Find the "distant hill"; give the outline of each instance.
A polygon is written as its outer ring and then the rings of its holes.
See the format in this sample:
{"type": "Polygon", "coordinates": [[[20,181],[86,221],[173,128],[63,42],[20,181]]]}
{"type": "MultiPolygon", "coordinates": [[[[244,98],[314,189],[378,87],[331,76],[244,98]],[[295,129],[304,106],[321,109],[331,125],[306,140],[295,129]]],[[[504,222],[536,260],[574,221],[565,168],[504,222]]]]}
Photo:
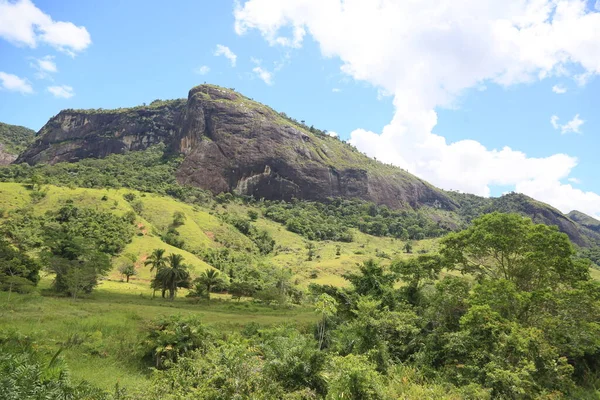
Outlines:
{"type": "Polygon", "coordinates": [[[16,160],[17,156],[27,148],[34,141],[35,131],[25,127],[21,126],[5,124],[0,122],[0,165],[6,165],[16,160]]]}
{"type": "Polygon", "coordinates": [[[576,210],[574,210],[566,215],[574,221],[590,229],[600,233],[600,221],[588,215],[576,210]]]}
{"type": "Polygon", "coordinates": [[[577,245],[587,247],[600,243],[600,236],[595,229],[582,223],[582,219],[570,218],[550,206],[520,194],[511,194],[495,199],[444,191],[397,167],[379,162],[366,156],[349,144],[330,136],[325,132],[291,118],[232,90],[212,85],[201,85],[190,89],[187,100],[154,101],[149,105],[111,110],[64,110],[50,120],[39,132],[35,141],[15,161],[34,165],[77,161],[143,150],[160,143],[164,144],[168,154],[182,156],[174,172],[178,183],[208,190],[215,194],[226,192],[271,200],[306,200],[322,202],[332,198],[360,199],[395,209],[422,209],[441,226],[461,228],[480,215],[494,211],[515,212],[531,217],[535,222],[558,226],[577,245]]]}

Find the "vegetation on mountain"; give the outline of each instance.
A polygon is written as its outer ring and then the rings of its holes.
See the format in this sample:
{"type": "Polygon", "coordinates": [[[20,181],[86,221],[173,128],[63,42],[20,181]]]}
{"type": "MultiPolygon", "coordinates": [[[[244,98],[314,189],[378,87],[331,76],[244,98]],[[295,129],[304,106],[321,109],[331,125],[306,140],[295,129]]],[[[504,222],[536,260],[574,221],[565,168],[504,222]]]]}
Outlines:
{"type": "Polygon", "coordinates": [[[19,154],[25,150],[30,145],[34,142],[35,135],[35,131],[22,126],[11,125],[0,122],[0,164],[7,164],[15,160],[19,154]]]}

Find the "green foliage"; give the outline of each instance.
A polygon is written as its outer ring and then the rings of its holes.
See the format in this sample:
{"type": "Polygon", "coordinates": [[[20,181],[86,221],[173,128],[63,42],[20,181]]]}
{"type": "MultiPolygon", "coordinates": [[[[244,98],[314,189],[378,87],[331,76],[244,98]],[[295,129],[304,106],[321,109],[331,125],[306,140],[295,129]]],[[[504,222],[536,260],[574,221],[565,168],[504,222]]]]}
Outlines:
{"type": "Polygon", "coordinates": [[[119,267],[119,271],[122,275],[126,277],[126,282],[129,282],[130,277],[138,274],[135,268],[135,265],[127,263],[128,264],[123,265],[119,267]]]}
{"type": "Polygon", "coordinates": [[[30,349],[25,352],[11,352],[1,351],[0,356],[0,392],[3,399],[40,399],[59,400],[63,399],[82,400],[91,399],[106,400],[114,398],[86,382],[76,384],[71,381],[68,369],[56,358],[52,359],[49,365],[44,365],[43,361],[30,349]]]}
{"type": "Polygon", "coordinates": [[[211,347],[213,339],[213,334],[211,330],[205,326],[196,318],[184,318],[180,316],[170,316],[172,317],[157,320],[149,325],[146,329],[147,333],[145,338],[141,344],[144,358],[152,362],[155,368],[162,369],[170,367],[181,357],[186,355],[195,350],[199,350],[205,352],[211,347]]]}
{"type": "Polygon", "coordinates": [[[0,142],[3,146],[5,151],[11,154],[17,155],[24,151],[29,144],[33,143],[35,136],[35,131],[21,126],[11,125],[0,122],[0,142]]]}
{"type": "Polygon", "coordinates": [[[225,283],[225,281],[218,270],[210,269],[205,271],[197,278],[193,282],[195,286],[194,290],[190,295],[201,296],[206,296],[207,300],[210,301],[210,294],[213,288],[217,286],[223,286],[225,283]]]}
{"type": "Polygon", "coordinates": [[[506,279],[515,283],[520,290],[531,291],[589,279],[588,265],[573,261],[574,251],[567,235],[559,232],[557,228],[539,224],[533,224],[530,220],[515,214],[492,213],[476,219],[470,228],[461,232],[450,234],[443,239],[441,252],[450,266],[454,266],[464,273],[473,274],[480,279],[490,278],[497,279],[506,279]]]}
{"type": "Polygon", "coordinates": [[[63,230],[49,229],[47,233],[48,238],[46,243],[47,249],[43,254],[42,258],[48,270],[55,274],[53,288],[58,292],[67,294],[76,299],[80,293],[90,293],[98,282],[98,277],[109,271],[111,267],[108,255],[99,251],[92,243],[79,236],[72,236],[63,230]]]}
{"type": "Polygon", "coordinates": [[[37,284],[40,278],[39,276],[40,264],[35,260],[23,252],[15,248],[4,240],[0,239],[0,290],[13,291],[20,293],[30,292],[33,286],[37,284]]]}
{"type": "Polygon", "coordinates": [[[181,162],[180,158],[166,156],[164,145],[157,145],[142,151],[131,152],[121,155],[114,154],[102,159],[85,159],[75,163],[59,163],[52,165],[42,165],[30,166],[26,164],[11,165],[0,169],[0,181],[28,183],[34,174],[44,179],[45,183],[61,186],[74,186],[88,188],[125,188],[171,196],[186,202],[204,204],[210,201],[211,196],[208,192],[189,186],[182,186],[176,181],[175,172],[181,162]]]}
{"type": "Polygon", "coordinates": [[[74,237],[81,237],[94,244],[99,251],[112,255],[118,254],[130,242],[134,232],[134,228],[130,222],[109,212],[95,210],[91,208],[83,208],[68,204],[62,207],[55,213],[48,213],[49,222],[45,224],[47,232],[52,229],[57,229],[63,231],[66,235],[74,237]]]}
{"type": "Polygon", "coordinates": [[[289,231],[299,234],[310,240],[330,240],[346,242],[352,242],[352,236],[348,228],[356,228],[362,232],[376,236],[389,236],[404,239],[423,239],[427,237],[437,237],[447,232],[451,229],[435,222],[421,211],[403,210],[391,210],[385,206],[378,206],[372,203],[356,200],[334,199],[328,202],[322,203],[303,201],[297,201],[292,203],[276,202],[268,202],[264,211],[265,217],[285,225],[289,231]]]}
{"type": "Polygon", "coordinates": [[[184,225],[186,217],[184,213],[180,211],[175,211],[173,215],[173,218],[172,225],[176,227],[184,225]]]}
{"type": "Polygon", "coordinates": [[[274,249],[275,245],[275,241],[267,231],[255,229],[257,228],[251,224],[251,219],[246,219],[234,214],[227,214],[222,216],[224,220],[234,226],[238,231],[251,239],[257,247],[260,253],[264,255],[271,253],[274,249]]]}
{"type": "Polygon", "coordinates": [[[328,384],[328,393],[326,399],[336,400],[339,399],[350,399],[379,400],[384,398],[384,391],[385,387],[383,378],[376,370],[373,364],[369,362],[367,357],[351,354],[344,357],[338,356],[332,358],[329,363],[326,373],[328,384]]]}
{"type": "Polygon", "coordinates": [[[179,288],[190,288],[190,280],[189,267],[184,262],[184,258],[179,254],[172,253],[167,256],[164,265],[160,268],[159,268],[153,281],[151,286],[155,289],[160,287],[162,291],[162,297],[165,298],[166,292],[169,291],[169,299],[173,300],[179,288]]]}

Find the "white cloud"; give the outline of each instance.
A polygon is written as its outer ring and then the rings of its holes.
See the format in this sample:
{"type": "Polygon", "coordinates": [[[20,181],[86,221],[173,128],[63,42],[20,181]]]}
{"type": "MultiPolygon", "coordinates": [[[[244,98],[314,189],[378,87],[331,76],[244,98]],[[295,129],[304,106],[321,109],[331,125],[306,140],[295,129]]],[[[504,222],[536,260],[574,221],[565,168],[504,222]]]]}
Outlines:
{"type": "Polygon", "coordinates": [[[273,83],[272,77],[272,73],[267,70],[266,70],[259,66],[253,67],[253,71],[257,77],[264,81],[267,85],[272,85],[273,83]]]}
{"type": "Polygon", "coordinates": [[[62,86],[51,86],[47,87],[47,90],[56,97],[59,98],[63,98],[67,99],[73,97],[75,94],[73,88],[70,86],[64,85],[60,85],[62,86]]]}
{"type": "Polygon", "coordinates": [[[50,78],[50,73],[56,73],[58,70],[53,56],[49,55],[38,59],[33,57],[29,65],[33,68],[37,70],[36,75],[35,73],[36,78],[41,79],[50,78]]]}
{"type": "Polygon", "coordinates": [[[33,88],[26,79],[21,78],[16,75],[3,72],[0,72],[0,77],[1,85],[2,89],[9,91],[19,92],[23,94],[28,94],[33,93],[33,88]]]}
{"type": "Polygon", "coordinates": [[[14,2],[6,0],[0,0],[0,36],[6,40],[17,45],[35,48],[40,42],[45,43],[59,50],[72,55],[87,48],[91,43],[91,38],[85,27],[76,25],[70,22],[56,21],[39,9],[29,0],[18,0],[14,2]]]}
{"type": "Polygon", "coordinates": [[[210,71],[210,67],[205,65],[204,65],[195,69],[194,72],[200,75],[205,75],[209,73],[210,71]]]}
{"type": "Polygon", "coordinates": [[[552,87],[552,91],[557,94],[563,94],[567,92],[567,88],[565,86],[561,85],[555,85],[552,87]]]}
{"type": "Polygon", "coordinates": [[[520,192],[538,199],[552,199],[551,205],[566,213],[574,209],[583,212],[596,218],[600,218],[600,195],[595,193],[574,188],[569,184],[562,184],[558,181],[550,180],[552,181],[524,181],[516,185],[516,191],[520,192]]]}
{"type": "Polygon", "coordinates": [[[337,132],[331,131],[327,131],[327,135],[331,136],[332,137],[339,137],[339,134],[337,132]]]}
{"type": "Polygon", "coordinates": [[[341,92],[342,90],[339,88],[334,88],[333,87],[332,92],[337,93],[341,92]]]}
{"type": "Polygon", "coordinates": [[[570,182],[576,184],[580,184],[581,182],[581,180],[575,177],[572,177],[567,180],[570,182]]]}
{"type": "Polygon", "coordinates": [[[581,133],[580,127],[586,122],[580,118],[578,113],[573,118],[573,119],[569,121],[565,124],[558,124],[559,117],[555,115],[552,116],[550,121],[554,129],[561,131],[561,134],[574,133],[581,133]]]}
{"type": "MultiPolygon", "coordinates": [[[[437,123],[437,107],[453,107],[463,91],[493,83],[505,86],[533,82],[555,76],[571,77],[581,84],[600,72],[600,14],[589,9],[584,0],[555,1],[551,0],[445,0],[427,3],[416,1],[302,0],[248,0],[237,5],[235,11],[235,30],[239,35],[256,28],[272,46],[300,47],[308,34],[319,44],[323,56],[341,58],[343,72],[356,80],[365,81],[394,96],[395,116],[380,134],[359,129],[352,132],[350,142],[369,155],[400,166],[444,188],[489,195],[491,185],[510,185],[539,194],[538,199],[552,203],[561,202],[570,186],[560,184],[577,164],[577,159],[560,153],[541,158],[532,158],[507,146],[500,150],[487,148],[472,139],[448,143],[445,138],[431,132],[437,123]],[[544,184],[548,185],[548,190],[542,190],[544,184]],[[283,35],[291,29],[291,35],[283,35]]],[[[584,209],[577,204],[593,194],[572,197],[572,207],[584,209]]],[[[579,129],[580,125],[566,124],[571,129],[579,129]]]]}
{"type": "Polygon", "coordinates": [[[232,67],[236,67],[237,55],[231,51],[228,47],[220,44],[218,44],[214,53],[215,56],[223,56],[227,58],[230,62],[232,67]]]}

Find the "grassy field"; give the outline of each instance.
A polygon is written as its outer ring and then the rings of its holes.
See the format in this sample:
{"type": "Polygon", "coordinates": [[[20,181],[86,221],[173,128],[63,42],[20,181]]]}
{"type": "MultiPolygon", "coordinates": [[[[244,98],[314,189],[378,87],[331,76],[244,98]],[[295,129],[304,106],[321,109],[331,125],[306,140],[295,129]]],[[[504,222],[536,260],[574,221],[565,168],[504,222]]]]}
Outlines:
{"type": "MultiPolygon", "coordinates": [[[[39,292],[29,295],[0,293],[0,333],[15,331],[32,338],[38,349],[50,355],[63,348],[63,355],[75,379],[86,379],[103,388],[112,389],[116,382],[125,387],[134,388],[147,384],[149,367],[141,362],[139,344],[147,324],[158,317],[176,314],[200,316],[201,320],[225,330],[236,330],[251,322],[267,325],[290,323],[298,325],[314,324],[317,317],[310,308],[295,306],[276,308],[258,304],[249,300],[238,302],[229,300],[229,295],[214,295],[210,304],[185,297],[187,291],[181,290],[174,302],[152,297],[150,282],[152,274],[144,261],[154,248],[165,248],[167,252],[181,254],[192,268],[192,277],[211,267],[191,252],[209,248],[232,247],[240,249],[252,249],[254,245],[250,239],[218,217],[219,213],[234,213],[245,216],[251,207],[235,203],[208,208],[189,205],[170,198],[128,190],[72,188],[47,185],[42,189],[47,195],[37,202],[31,201],[31,191],[20,184],[0,183],[0,209],[3,216],[29,206],[37,216],[56,210],[69,201],[79,207],[88,207],[123,215],[133,208],[123,195],[133,192],[144,207],[136,222],[136,233],[119,257],[112,259],[113,268],[91,295],[76,300],[52,295],[48,289],[53,278],[45,275],[39,285],[39,292]],[[176,211],[184,213],[186,222],[177,229],[185,243],[186,251],[163,243],[161,236],[168,228],[176,211]],[[137,274],[126,284],[118,271],[127,255],[135,254],[137,274]]],[[[395,239],[374,237],[355,231],[353,243],[314,242],[315,254],[312,261],[307,260],[307,240],[275,222],[261,217],[253,223],[257,228],[267,230],[276,241],[275,251],[261,260],[267,263],[290,268],[294,275],[293,282],[303,288],[312,282],[342,286],[348,284],[340,275],[356,268],[357,264],[378,255],[381,262],[389,263],[392,258],[409,256],[401,252],[402,242],[395,239]]],[[[415,251],[435,248],[435,241],[427,240],[415,244],[415,251]]]]}
{"type": "Polygon", "coordinates": [[[50,278],[46,277],[40,284],[42,295],[36,293],[29,295],[12,294],[9,299],[8,293],[0,291],[0,336],[5,332],[18,332],[33,339],[38,349],[50,355],[63,348],[62,354],[75,380],[86,379],[106,389],[112,389],[116,383],[129,388],[136,388],[147,383],[150,370],[141,360],[139,343],[144,334],[144,328],[151,320],[168,315],[195,315],[205,323],[217,326],[222,330],[237,330],[251,322],[267,325],[290,323],[312,325],[317,317],[311,309],[302,307],[273,308],[248,301],[235,302],[214,296],[210,304],[183,297],[176,298],[173,302],[159,298],[151,299],[151,290],[144,285],[108,280],[104,280],[94,293],[85,298],[75,300],[48,295],[44,289],[50,285],[50,278]]]}

